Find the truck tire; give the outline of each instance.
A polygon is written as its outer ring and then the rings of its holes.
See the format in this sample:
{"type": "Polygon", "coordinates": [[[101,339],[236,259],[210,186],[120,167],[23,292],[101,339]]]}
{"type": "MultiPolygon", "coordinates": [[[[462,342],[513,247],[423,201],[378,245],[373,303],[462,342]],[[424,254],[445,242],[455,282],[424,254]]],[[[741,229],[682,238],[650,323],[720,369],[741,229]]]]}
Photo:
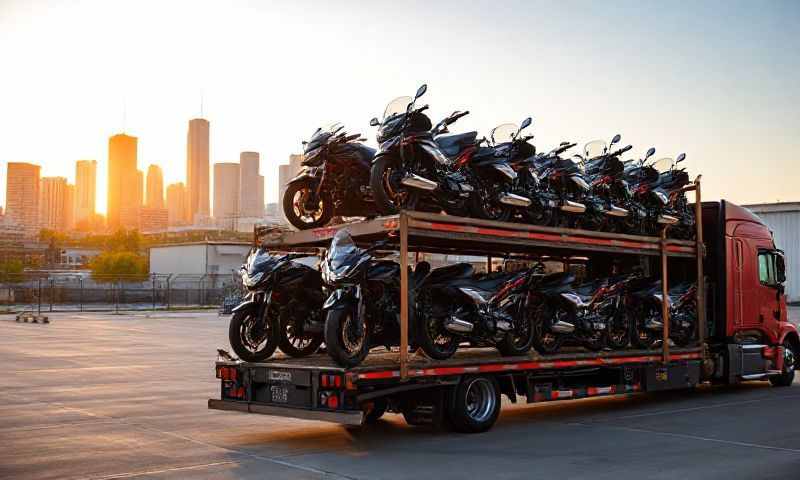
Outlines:
{"type": "Polygon", "coordinates": [[[480,433],[489,430],[494,424],[498,418],[501,406],[501,398],[499,385],[494,377],[484,376],[470,376],[463,378],[459,384],[454,390],[448,406],[448,416],[453,428],[457,431],[465,433],[480,433]]]}
{"type": "Polygon", "coordinates": [[[795,353],[792,343],[787,340],[783,343],[784,351],[784,361],[783,370],[780,375],[770,377],[770,381],[773,386],[780,387],[784,387],[791,386],[794,380],[796,363],[795,360],[795,353]]]}

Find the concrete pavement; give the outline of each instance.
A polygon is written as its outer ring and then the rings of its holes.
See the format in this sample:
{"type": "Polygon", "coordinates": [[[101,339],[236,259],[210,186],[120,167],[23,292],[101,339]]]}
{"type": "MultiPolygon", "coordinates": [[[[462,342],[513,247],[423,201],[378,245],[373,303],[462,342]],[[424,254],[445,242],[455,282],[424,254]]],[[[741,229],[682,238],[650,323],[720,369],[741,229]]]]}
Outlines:
{"type": "Polygon", "coordinates": [[[630,478],[779,479],[800,477],[800,422],[796,421],[796,404],[800,396],[800,387],[778,389],[763,381],[741,386],[563,402],[531,406],[506,406],[494,430],[482,435],[460,435],[407,426],[399,415],[388,415],[374,427],[352,430],[338,425],[207,410],[206,400],[219,394],[213,369],[216,347],[227,348],[227,319],[211,313],[138,314],[132,315],[55,315],[51,325],[16,324],[10,316],[0,316],[0,357],[4,360],[0,381],[0,478],[52,479],[183,478],[350,479],[576,478],[623,479],[630,478]]]}

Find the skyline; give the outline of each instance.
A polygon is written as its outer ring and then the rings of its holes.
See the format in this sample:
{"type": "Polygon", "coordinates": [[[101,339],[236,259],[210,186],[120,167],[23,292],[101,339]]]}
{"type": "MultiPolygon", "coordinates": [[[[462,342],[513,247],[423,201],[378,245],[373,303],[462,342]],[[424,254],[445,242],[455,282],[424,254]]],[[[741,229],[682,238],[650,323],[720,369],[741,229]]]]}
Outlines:
{"type": "MultiPolygon", "coordinates": [[[[426,99],[435,121],[456,108],[473,112],[451,128],[454,133],[476,129],[481,137],[497,124],[533,116],[534,144],[545,150],[563,140],[586,142],[620,133],[636,155],[655,145],[658,157],[686,152],[691,175],[704,174],[704,199],[724,197],[740,203],[799,200],[792,179],[800,177],[800,162],[795,161],[800,113],[794,107],[800,99],[800,39],[791,33],[800,17],[799,4],[775,2],[773,9],[741,2],[705,2],[672,11],[654,3],[621,2],[610,6],[578,1],[567,6],[540,2],[494,4],[398,6],[379,2],[349,9],[325,4],[236,3],[224,8],[202,2],[161,4],[117,2],[11,2],[0,4],[0,60],[14,74],[0,78],[0,133],[0,176],[8,161],[42,164],[42,176],[66,176],[74,184],[74,162],[82,158],[98,161],[97,179],[107,179],[106,138],[122,130],[139,138],[139,170],[153,164],[162,167],[165,185],[186,180],[186,120],[202,114],[212,123],[210,163],[235,162],[241,151],[260,151],[266,183],[265,203],[277,202],[277,168],[320,124],[340,120],[350,131],[364,134],[374,146],[374,129],[367,124],[394,97],[411,94],[424,81],[430,86],[426,99]],[[302,28],[314,23],[314,32],[302,28]]],[[[105,182],[98,181],[98,211],[106,205],[105,182]]]]}

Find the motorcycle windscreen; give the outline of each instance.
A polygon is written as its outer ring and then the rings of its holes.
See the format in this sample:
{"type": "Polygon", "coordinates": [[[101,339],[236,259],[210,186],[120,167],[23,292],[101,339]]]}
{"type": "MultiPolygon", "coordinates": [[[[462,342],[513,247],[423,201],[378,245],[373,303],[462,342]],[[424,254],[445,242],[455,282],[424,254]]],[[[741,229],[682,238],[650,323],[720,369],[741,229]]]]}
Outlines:
{"type": "Polygon", "coordinates": [[[253,275],[259,272],[264,272],[273,268],[278,262],[278,257],[271,255],[266,249],[260,248],[253,251],[247,259],[245,266],[249,275],[253,275]]]}
{"type": "Polygon", "coordinates": [[[330,269],[336,274],[347,267],[357,263],[361,256],[362,252],[355,244],[351,236],[347,231],[342,229],[337,232],[332,240],[330,248],[327,253],[326,260],[329,264],[330,269]]]}
{"type": "Polygon", "coordinates": [[[383,121],[390,117],[394,115],[406,113],[409,105],[413,102],[413,98],[409,96],[403,96],[394,99],[387,105],[383,115],[383,121]]]}

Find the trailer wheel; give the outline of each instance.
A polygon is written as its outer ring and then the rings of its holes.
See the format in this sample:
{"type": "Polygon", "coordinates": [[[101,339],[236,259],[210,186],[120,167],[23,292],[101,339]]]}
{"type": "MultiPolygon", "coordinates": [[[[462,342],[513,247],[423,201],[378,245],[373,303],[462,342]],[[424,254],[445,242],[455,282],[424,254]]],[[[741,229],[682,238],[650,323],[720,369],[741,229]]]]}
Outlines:
{"type": "Polygon", "coordinates": [[[773,386],[782,387],[791,386],[794,380],[795,372],[795,367],[796,365],[794,348],[790,341],[786,340],[783,345],[784,349],[784,359],[783,370],[780,375],[770,377],[770,381],[773,386]]]}
{"type": "Polygon", "coordinates": [[[495,423],[499,415],[501,403],[500,388],[495,378],[486,376],[472,376],[464,378],[454,390],[448,406],[449,418],[455,430],[464,433],[480,433],[489,430],[495,423]]]}
{"type": "Polygon", "coordinates": [[[388,401],[384,398],[379,398],[362,406],[365,412],[364,421],[365,424],[370,424],[374,423],[382,417],[387,410],[388,406],[388,401]]]}

